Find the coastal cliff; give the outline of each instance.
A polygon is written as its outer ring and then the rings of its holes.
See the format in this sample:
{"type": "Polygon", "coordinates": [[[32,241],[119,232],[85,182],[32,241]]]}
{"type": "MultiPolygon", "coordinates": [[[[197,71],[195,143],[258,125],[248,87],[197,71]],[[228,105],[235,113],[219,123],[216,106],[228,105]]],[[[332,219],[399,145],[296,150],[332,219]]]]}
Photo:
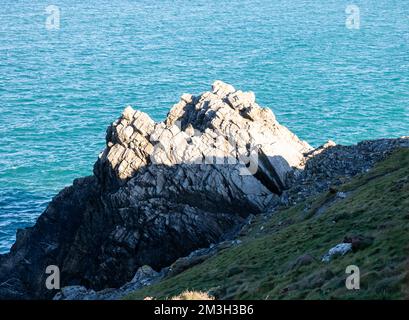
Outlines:
{"type": "MultiPolygon", "coordinates": [[[[272,111],[257,104],[253,93],[240,91],[220,81],[216,81],[210,91],[197,96],[186,94],[171,109],[165,121],[156,123],[147,114],[127,107],[121,116],[107,129],[106,147],[94,165],[94,175],[78,179],[55,197],[33,227],[18,231],[16,241],[8,254],[0,256],[0,299],[51,299],[57,292],[46,288],[46,266],[57,265],[61,271],[61,287],[76,288],[73,297],[94,295],[98,291],[132,285],[148,278],[163,278],[189,268],[192,258],[197,265],[224,248],[238,245],[237,238],[255,217],[270,218],[276,213],[347,182],[359,174],[365,173],[398,149],[409,147],[408,138],[365,141],[354,146],[339,146],[332,142],[315,149],[278,123],[272,111]]],[[[120,298],[111,291],[110,298],[120,298]]]]}

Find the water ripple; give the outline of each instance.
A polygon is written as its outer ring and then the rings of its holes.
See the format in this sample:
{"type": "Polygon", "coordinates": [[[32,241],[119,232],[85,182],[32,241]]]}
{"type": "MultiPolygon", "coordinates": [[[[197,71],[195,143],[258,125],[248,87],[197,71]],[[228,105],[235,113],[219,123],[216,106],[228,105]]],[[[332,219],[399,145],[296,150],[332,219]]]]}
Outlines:
{"type": "Polygon", "coordinates": [[[214,79],[222,79],[244,90],[254,90],[261,105],[271,107],[279,120],[304,139],[317,146],[328,139],[347,144],[370,138],[393,137],[409,134],[409,3],[404,1],[377,0],[355,1],[361,8],[362,29],[351,31],[345,27],[345,8],[348,3],[336,0],[322,2],[302,0],[242,0],[231,2],[212,0],[185,1],[179,0],[150,1],[105,0],[57,1],[61,11],[61,29],[53,33],[45,29],[45,8],[50,1],[35,2],[3,0],[0,18],[0,252],[6,252],[12,243],[16,229],[32,225],[53,195],[77,177],[90,174],[93,164],[103,147],[106,126],[129,104],[149,113],[156,120],[162,120],[181,94],[187,92],[197,93],[207,90],[214,79]]]}

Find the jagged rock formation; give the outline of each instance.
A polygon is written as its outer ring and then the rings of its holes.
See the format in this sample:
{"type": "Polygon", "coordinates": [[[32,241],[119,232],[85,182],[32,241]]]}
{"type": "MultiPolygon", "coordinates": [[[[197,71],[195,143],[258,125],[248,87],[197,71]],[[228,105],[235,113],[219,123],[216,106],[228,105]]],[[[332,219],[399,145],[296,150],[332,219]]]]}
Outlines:
{"type": "MultiPolygon", "coordinates": [[[[114,188],[121,185],[141,169],[149,165],[170,166],[183,165],[186,176],[202,174],[203,168],[225,167],[227,163],[229,170],[239,170],[240,180],[225,185],[236,185],[241,193],[248,183],[257,183],[257,179],[245,177],[254,174],[262,184],[274,194],[280,194],[287,186],[287,174],[295,167],[299,168],[304,160],[304,153],[313,149],[305,142],[301,141],[286,128],[278,123],[270,109],[258,107],[253,92],[245,93],[236,90],[231,86],[216,80],[211,91],[196,97],[187,94],[183,95],[180,102],[173,107],[165,121],[157,124],[146,114],[127,107],[120,118],[107,131],[107,147],[95,166],[95,174],[106,188],[114,188]],[[248,165],[248,169],[243,168],[243,164],[248,165]],[[203,164],[207,167],[199,167],[203,164]]],[[[263,209],[271,199],[269,191],[256,187],[260,193],[253,197],[253,205],[263,209]],[[260,203],[259,197],[265,199],[260,203]]],[[[159,180],[158,193],[163,192],[162,179],[157,175],[154,180],[159,180]]],[[[225,190],[218,190],[218,194],[223,194],[225,190]]],[[[230,174],[222,174],[228,179],[230,174]]],[[[219,184],[209,186],[217,188],[219,184]]],[[[208,179],[207,183],[214,182],[208,179]]],[[[177,189],[181,187],[170,188],[177,189]]]]}
{"type": "MultiPolygon", "coordinates": [[[[178,258],[188,256],[192,252],[232,238],[252,214],[271,213],[278,207],[291,205],[367,170],[397,148],[409,146],[409,138],[367,141],[354,146],[337,146],[331,143],[315,150],[277,122],[272,112],[256,105],[254,94],[237,91],[232,86],[216,81],[210,91],[197,96],[183,95],[180,102],[175,105],[164,122],[156,123],[147,115],[127,107],[119,119],[107,129],[106,148],[94,165],[94,175],[75,180],[73,185],[61,191],[52,201],[33,227],[18,231],[16,241],[9,254],[0,255],[0,299],[52,298],[56,292],[45,288],[46,266],[55,265],[61,269],[61,286],[71,286],[61,293],[61,297],[116,297],[130,289],[142,285],[147,278],[140,279],[141,267],[148,265],[156,271],[172,265],[169,272],[182,269],[203,256],[179,260],[174,264],[178,258]],[[119,291],[99,291],[107,288],[120,288],[119,291]]],[[[158,276],[153,270],[148,278],[152,280],[158,276]]]]}
{"type": "Polygon", "coordinates": [[[33,227],[18,231],[16,241],[9,254],[0,256],[0,298],[51,298],[56,292],[45,288],[45,270],[48,265],[56,265],[61,269],[61,286],[81,285],[96,290],[111,287],[119,287],[132,279],[140,266],[148,265],[156,271],[193,251],[228,238],[245,220],[248,215],[272,210],[281,202],[280,195],[290,186],[292,169],[302,167],[305,162],[304,153],[310,152],[312,148],[278,123],[270,110],[261,108],[256,104],[254,94],[237,91],[232,86],[216,81],[210,91],[199,96],[183,95],[180,102],[174,106],[164,122],[156,123],[145,114],[128,107],[119,119],[107,129],[107,147],[95,164],[93,176],[75,180],[73,185],[61,191],[52,201],[33,227]]]}

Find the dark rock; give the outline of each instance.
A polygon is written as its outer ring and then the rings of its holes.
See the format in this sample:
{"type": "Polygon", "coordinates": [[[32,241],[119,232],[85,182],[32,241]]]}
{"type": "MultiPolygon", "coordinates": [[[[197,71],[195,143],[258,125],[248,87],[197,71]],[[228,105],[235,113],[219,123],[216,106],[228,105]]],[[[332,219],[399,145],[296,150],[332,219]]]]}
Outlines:
{"type": "Polygon", "coordinates": [[[317,260],[314,257],[309,254],[304,254],[295,259],[294,261],[290,262],[289,266],[289,270],[294,270],[299,268],[299,267],[308,265],[312,263],[317,260]]]}
{"type": "Polygon", "coordinates": [[[373,243],[374,239],[375,238],[361,235],[353,235],[351,236],[346,236],[343,241],[345,243],[351,243],[353,252],[364,249],[368,247],[373,243]]]}
{"type": "Polygon", "coordinates": [[[53,300],[118,300],[123,298],[127,295],[145,286],[153,284],[163,278],[165,272],[156,272],[149,266],[146,265],[139,268],[131,281],[117,289],[111,288],[105,289],[97,292],[91,289],[88,289],[83,286],[70,286],[62,288],[54,297],[53,300]]]}
{"type": "MultiPolygon", "coordinates": [[[[396,149],[409,147],[409,137],[403,137],[395,139],[385,139],[362,141],[356,145],[344,146],[340,145],[328,144],[306,153],[304,170],[298,170],[291,174],[289,184],[291,187],[287,192],[289,196],[287,202],[289,206],[302,201],[309,197],[325,191],[335,194],[338,192],[337,186],[346,182],[356,175],[367,172],[377,163],[387,158],[396,149]]],[[[341,199],[347,195],[339,194],[341,199]]]]}
{"type": "MultiPolygon", "coordinates": [[[[172,109],[164,122],[156,123],[144,113],[126,107],[121,117],[108,128],[106,136],[106,148],[94,166],[94,176],[75,180],[73,185],[60,192],[52,201],[33,227],[18,231],[16,241],[9,254],[0,257],[0,298],[25,299],[51,298],[57,293],[45,287],[47,265],[57,265],[61,272],[61,287],[70,287],[61,294],[67,297],[92,297],[95,293],[107,288],[118,288],[130,282],[140,266],[149,265],[155,270],[160,270],[197,249],[208,247],[230,237],[233,231],[239,229],[249,215],[272,209],[279,204],[279,195],[288,185],[287,176],[295,168],[301,168],[305,153],[313,149],[277,122],[272,112],[256,104],[254,94],[241,92],[221,82],[216,82],[211,91],[196,97],[186,94],[172,109]],[[263,156],[259,167],[252,157],[259,153],[263,156]]],[[[203,257],[185,259],[186,264],[202,261],[203,257]]],[[[177,268],[184,269],[180,260],[177,268]]]]}
{"type": "MultiPolygon", "coordinates": [[[[162,276],[161,270],[196,250],[231,239],[233,234],[250,229],[252,215],[263,213],[269,214],[281,206],[290,206],[370,169],[376,162],[382,160],[396,148],[409,146],[408,138],[366,141],[354,146],[340,146],[329,143],[315,150],[277,122],[273,113],[268,109],[258,106],[253,93],[235,90],[232,86],[216,81],[211,90],[198,96],[184,95],[172,109],[164,122],[156,123],[144,113],[126,107],[121,117],[108,128],[106,135],[106,147],[95,164],[93,176],[75,180],[71,186],[61,191],[52,201],[33,227],[18,231],[16,241],[9,254],[0,255],[0,299],[45,299],[54,297],[57,292],[45,288],[46,266],[55,265],[61,269],[61,287],[68,287],[62,293],[62,297],[118,297],[112,290],[128,285],[135,288],[142,284],[130,282],[140,267],[148,265],[162,276]]],[[[197,255],[176,264],[180,270],[204,259],[207,255],[197,255]]]]}

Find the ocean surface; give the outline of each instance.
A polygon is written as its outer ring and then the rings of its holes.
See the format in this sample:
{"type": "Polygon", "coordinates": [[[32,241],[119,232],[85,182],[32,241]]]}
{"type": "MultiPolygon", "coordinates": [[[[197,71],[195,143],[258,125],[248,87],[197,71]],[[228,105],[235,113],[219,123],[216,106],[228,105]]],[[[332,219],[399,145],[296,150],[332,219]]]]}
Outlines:
{"type": "Polygon", "coordinates": [[[321,1],[293,0],[242,0],[234,1],[212,0],[140,0],[136,1],[114,0],[51,0],[43,1],[1,0],[0,11],[0,252],[7,252],[15,238],[16,229],[32,225],[54,195],[75,178],[91,174],[94,161],[103,148],[106,127],[119,116],[125,106],[131,105],[150,114],[156,120],[164,119],[170,107],[179,100],[181,93],[199,93],[208,89],[216,78],[232,84],[237,88],[254,91],[260,105],[271,107],[279,121],[315,147],[330,139],[343,144],[355,143],[363,139],[409,135],[409,2],[393,0],[353,1],[360,9],[360,29],[347,29],[345,10],[352,1],[334,0],[321,1]],[[60,11],[60,29],[48,30],[46,8],[50,5],[57,5],[60,11]]]}

